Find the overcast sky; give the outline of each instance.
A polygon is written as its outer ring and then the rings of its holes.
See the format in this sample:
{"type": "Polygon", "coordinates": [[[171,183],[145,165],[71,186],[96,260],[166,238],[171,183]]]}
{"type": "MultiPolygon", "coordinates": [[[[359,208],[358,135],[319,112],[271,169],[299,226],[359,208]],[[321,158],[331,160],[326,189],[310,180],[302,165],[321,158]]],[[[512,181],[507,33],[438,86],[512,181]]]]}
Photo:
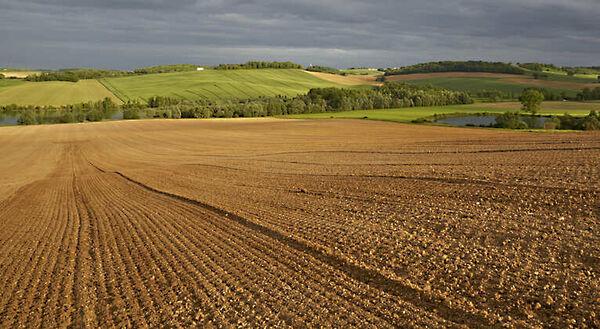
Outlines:
{"type": "Polygon", "coordinates": [[[532,61],[550,62],[562,65],[600,65],[600,0],[289,0],[0,0],[0,66],[41,68],[82,67],[131,68],[149,65],[175,63],[213,64],[242,62],[253,59],[266,60],[290,60],[304,64],[317,64],[341,67],[358,66],[391,67],[433,60],[458,59],[477,59],[519,62],[532,61]]]}

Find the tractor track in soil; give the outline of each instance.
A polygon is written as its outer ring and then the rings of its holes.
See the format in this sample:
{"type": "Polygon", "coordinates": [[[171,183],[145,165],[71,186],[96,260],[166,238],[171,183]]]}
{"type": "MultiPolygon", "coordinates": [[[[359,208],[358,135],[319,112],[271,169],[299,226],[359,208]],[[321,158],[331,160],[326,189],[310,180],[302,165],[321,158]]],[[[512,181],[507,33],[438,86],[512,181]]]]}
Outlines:
{"type": "MultiPolygon", "coordinates": [[[[388,278],[379,272],[355,265],[328,254],[296,239],[291,238],[281,233],[235,214],[203,202],[160,190],[135,180],[119,172],[109,172],[115,174],[128,181],[148,191],[162,195],[184,203],[199,207],[225,218],[236,222],[250,229],[271,239],[278,241],[299,252],[309,255],[354,279],[377,289],[396,296],[420,308],[431,310],[451,322],[479,327],[491,326],[490,322],[482,316],[466,313],[461,310],[453,309],[442,302],[436,301],[421,291],[393,279],[388,278]]],[[[109,173],[91,163],[89,164],[103,173],[109,173]]]]}

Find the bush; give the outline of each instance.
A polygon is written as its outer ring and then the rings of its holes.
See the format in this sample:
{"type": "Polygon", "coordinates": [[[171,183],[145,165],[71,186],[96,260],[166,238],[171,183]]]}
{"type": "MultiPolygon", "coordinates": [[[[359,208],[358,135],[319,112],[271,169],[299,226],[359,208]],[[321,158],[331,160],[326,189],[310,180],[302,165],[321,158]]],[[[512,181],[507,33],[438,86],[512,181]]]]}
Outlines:
{"type": "Polygon", "coordinates": [[[181,100],[174,98],[158,96],[154,96],[156,97],[151,97],[148,101],[148,107],[153,108],[157,108],[167,106],[175,105],[181,103],[181,100]]]}
{"type": "Polygon", "coordinates": [[[88,112],[85,117],[86,121],[90,121],[94,122],[98,121],[102,121],[104,117],[102,111],[98,110],[93,110],[89,112],[88,112]]]}
{"type": "Polygon", "coordinates": [[[589,115],[584,118],[583,119],[580,124],[580,129],[583,130],[600,130],[600,115],[595,111],[591,111],[589,115]]]}
{"type": "Polygon", "coordinates": [[[28,111],[26,110],[21,113],[17,121],[19,125],[31,125],[38,124],[38,123],[34,114],[33,111],[28,111]]]}
{"type": "Polygon", "coordinates": [[[593,89],[588,88],[584,88],[577,96],[577,100],[583,101],[590,100],[600,100],[600,87],[597,87],[593,89]]]}
{"type": "Polygon", "coordinates": [[[526,129],[530,127],[524,122],[518,112],[506,112],[506,113],[496,116],[496,123],[495,127],[499,128],[516,129],[526,129]]]}
{"type": "Polygon", "coordinates": [[[555,117],[547,119],[544,123],[544,125],[543,129],[553,130],[556,129],[560,129],[561,125],[561,122],[559,118],[558,118],[555,117]]]}
{"type": "Polygon", "coordinates": [[[129,108],[131,109],[127,109],[123,110],[123,119],[128,120],[140,119],[140,110],[136,108],[129,108]]]}
{"type": "Polygon", "coordinates": [[[533,114],[537,113],[541,107],[542,102],[544,101],[544,97],[543,93],[536,89],[532,88],[527,88],[529,89],[525,89],[519,99],[523,106],[521,110],[529,112],[533,114]]]}

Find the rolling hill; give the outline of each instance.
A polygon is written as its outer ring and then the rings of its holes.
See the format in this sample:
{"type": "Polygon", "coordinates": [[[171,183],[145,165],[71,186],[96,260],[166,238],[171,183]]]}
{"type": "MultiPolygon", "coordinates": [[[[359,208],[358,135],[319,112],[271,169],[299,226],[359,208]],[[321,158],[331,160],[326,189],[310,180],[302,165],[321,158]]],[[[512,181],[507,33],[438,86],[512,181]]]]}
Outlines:
{"type": "Polygon", "coordinates": [[[430,84],[436,86],[450,89],[475,93],[485,91],[495,90],[516,95],[520,94],[524,88],[531,87],[545,88],[559,94],[564,92],[568,96],[573,97],[584,88],[591,88],[599,86],[593,79],[586,79],[578,77],[571,77],[554,75],[550,75],[543,79],[537,79],[528,75],[521,75],[497,73],[471,72],[445,72],[441,73],[423,73],[400,75],[387,76],[385,81],[397,81],[417,84],[420,85],[430,84]]]}
{"type": "Polygon", "coordinates": [[[46,106],[56,106],[101,100],[107,97],[111,98],[115,102],[120,103],[120,100],[96,80],[82,80],[76,83],[59,81],[41,82],[28,82],[20,80],[5,80],[0,83],[0,105],[16,104],[21,105],[46,106]]]}
{"type": "Polygon", "coordinates": [[[260,70],[212,70],[144,75],[138,76],[100,79],[102,83],[119,98],[124,101],[133,100],[144,100],[154,96],[165,96],[183,99],[208,99],[212,100],[223,99],[244,99],[278,95],[293,96],[306,92],[311,88],[340,86],[338,83],[324,80],[298,69],[262,69],[260,70]]]}

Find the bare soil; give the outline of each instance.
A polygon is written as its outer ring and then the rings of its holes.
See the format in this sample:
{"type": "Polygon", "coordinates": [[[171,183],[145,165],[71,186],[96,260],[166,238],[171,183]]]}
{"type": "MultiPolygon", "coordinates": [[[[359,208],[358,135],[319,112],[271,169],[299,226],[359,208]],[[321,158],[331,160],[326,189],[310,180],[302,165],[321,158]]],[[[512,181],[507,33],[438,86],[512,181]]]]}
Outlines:
{"type": "Polygon", "coordinates": [[[382,122],[343,120],[161,120],[0,128],[0,327],[192,327],[196,326],[391,327],[600,327],[600,133],[535,133],[406,125],[382,122]]]}
{"type": "Polygon", "coordinates": [[[0,74],[4,75],[7,78],[16,78],[23,79],[30,75],[33,75],[41,73],[38,71],[4,71],[0,70],[0,74]]]}
{"type": "Polygon", "coordinates": [[[371,75],[349,75],[351,74],[345,76],[336,74],[325,73],[321,72],[317,72],[305,71],[308,73],[324,80],[325,80],[343,85],[382,85],[383,83],[377,81],[377,76],[371,75]]]}

